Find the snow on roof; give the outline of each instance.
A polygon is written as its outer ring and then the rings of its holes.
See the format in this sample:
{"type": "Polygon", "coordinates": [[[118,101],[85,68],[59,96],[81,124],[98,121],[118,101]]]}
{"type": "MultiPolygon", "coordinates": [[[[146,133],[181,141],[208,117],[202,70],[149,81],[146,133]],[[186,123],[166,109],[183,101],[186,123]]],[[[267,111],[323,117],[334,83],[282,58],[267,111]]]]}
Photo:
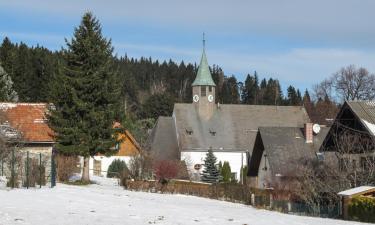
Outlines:
{"type": "Polygon", "coordinates": [[[370,132],[373,134],[371,135],[375,135],[375,124],[371,123],[366,120],[362,119],[362,121],[370,132]]]}
{"type": "Polygon", "coordinates": [[[346,190],[338,193],[338,195],[347,196],[349,196],[362,193],[363,192],[365,192],[373,189],[375,193],[375,187],[373,186],[361,186],[359,187],[358,187],[346,190]]]}

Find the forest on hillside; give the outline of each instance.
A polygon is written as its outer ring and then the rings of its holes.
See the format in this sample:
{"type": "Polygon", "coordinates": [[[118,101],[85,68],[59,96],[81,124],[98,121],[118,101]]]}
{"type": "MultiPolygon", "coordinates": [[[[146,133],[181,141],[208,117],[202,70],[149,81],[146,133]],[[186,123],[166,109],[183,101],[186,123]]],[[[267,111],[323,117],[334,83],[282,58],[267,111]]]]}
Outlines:
{"type": "MultiPolygon", "coordinates": [[[[113,57],[114,63],[120,77],[117,79],[121,84],[121,105],[128,116],[137,119],[156,118],[161,115],[170,115],[172,111],[174,102],[182,102],[187,103],[191,102],[191,85],[196,75],[198,65],[170,60],[161,62],[145,57],[139,59],[131,58],[125,55],[121,57],[113,57]]],[[[60,51],[52,51],[41,46],[28,46],[23,43],[12,43],[10,39],[5,37],[0,47],[0,64],[13,83],[13,90],[17,93],[19,102],[50,102],[50,97],[53,90],[51,83],[56,77],[57,72],[63,63],[60,51]]],[[[225,75],[223,70],[218,65],[214,65],[210,68],[214,80],[217,85],[217,101],[222,104],[241,104],[278,105],[314,105],[307,90],[302,95],[300,90],[292,86],[287,87],[287,93],[282,93],[282,87],[277,79],[260,79],[256,71],[252,74],[248,74],[244,82],[239,82],[234,75],[225,75]]],[[[317,104],[330,99],[318,99],[317,104]]],[[[10,100],[0,96],[2,101],[10,100]]]]}

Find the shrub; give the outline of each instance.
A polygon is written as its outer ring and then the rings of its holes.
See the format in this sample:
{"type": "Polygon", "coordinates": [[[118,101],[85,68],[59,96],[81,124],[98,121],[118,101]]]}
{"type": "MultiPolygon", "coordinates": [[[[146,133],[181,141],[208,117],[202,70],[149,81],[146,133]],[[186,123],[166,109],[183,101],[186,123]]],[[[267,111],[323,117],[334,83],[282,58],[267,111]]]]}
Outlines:
{"type": "Polygon", "coordinates": [[[68,182],[70,177],[72,177],[74,174],[75,173],[79,172],[79,169],[77,168],[78,162],[78,157],[74,156],[59,155],[58,154],[56,158],[57,164],[57,177],[60,182],[68,182]]]}
{"type": "Polygon", "coordinates": [[[348,214],[350,219],[353,220],[357,220],[363,222],[375,222],[375,198],[369,197],[359,196],[361,197],[356,197],[352,199],[348,207],[348,214]]]}
{"type": "Polygon", "coordinates": [[[221,176],[223,177],[222,182],[230,182],[232,178],[231,168],[229,164],[229,163],[230,162],[224,161],[221,171],[221,176]]]}
{"type": "Polygon", "coordinates": [[[127,173],[128,169],[125,162],[124,161],[119,159],[114,159],[108,168],[107,173],[107,177],[110,178],[114,177],[119,178],[120,178],[124,175],[123,174],[127,173]]]}
{"type": "Polygon", "coordinates": [[[164,184],[168,183],[168,180],[174,178],[178,175],[178,166],[177,162],[173,161],[163,160],[155,163],[154,168],[154,172],[156,176],[160,183],[164,184]]]}

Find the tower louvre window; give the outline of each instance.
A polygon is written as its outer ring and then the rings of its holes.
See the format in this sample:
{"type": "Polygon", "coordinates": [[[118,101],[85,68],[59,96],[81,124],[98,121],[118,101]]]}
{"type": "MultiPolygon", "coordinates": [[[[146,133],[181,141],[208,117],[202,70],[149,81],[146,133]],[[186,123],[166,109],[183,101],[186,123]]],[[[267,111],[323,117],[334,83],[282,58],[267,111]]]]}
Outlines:
{"type": "Polygon", "coordinates": [[[212,86],[209,86],[209,92],[212,92],[212,86]]]}
{"type": "Polygon", "coordinates": [[[201,96],[206,96],[206,86],[201,86],[201,96]]]}

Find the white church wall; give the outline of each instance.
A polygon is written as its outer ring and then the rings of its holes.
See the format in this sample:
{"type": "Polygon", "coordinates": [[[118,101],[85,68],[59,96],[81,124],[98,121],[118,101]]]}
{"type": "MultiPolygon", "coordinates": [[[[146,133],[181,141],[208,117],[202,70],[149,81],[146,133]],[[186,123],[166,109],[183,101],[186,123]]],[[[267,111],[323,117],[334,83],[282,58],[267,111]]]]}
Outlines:
{"type": "MultiPolygon", "coordinates": [[[[246,153],[244,152],[214,152],[214,156],[215,155],[217,159],[217,163],[221,162],[228,161],[230,165],[232,173],[236,173],[236,179],[240,181],[240,176],[241,166],[246,166],[247,164],[246,153]]],[[[204,160],[206,156],[207,152],[190,152],[185,151],[181,152],[181,160],[185,160],[186,164],[187,164],[188,170],[192,178],[196,180],[199,179],[201,173],[203,169],[204,160]],[[197,164],[201,164],[202,165],[200,170],[197,170],[193,167],[197,164]]]]}

